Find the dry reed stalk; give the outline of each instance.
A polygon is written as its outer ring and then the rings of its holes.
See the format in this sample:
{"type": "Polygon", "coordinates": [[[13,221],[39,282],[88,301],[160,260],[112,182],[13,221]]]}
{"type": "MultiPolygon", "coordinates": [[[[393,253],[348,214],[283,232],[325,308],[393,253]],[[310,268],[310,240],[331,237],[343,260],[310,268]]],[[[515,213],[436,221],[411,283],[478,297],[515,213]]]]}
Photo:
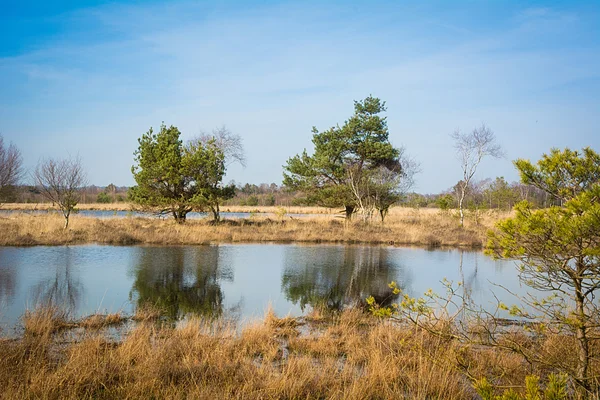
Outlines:
{"type": "MultiPolygon", "coordinates": [[[[268,311],[263,320],[246,327],[239,333],[233,326],[218,326],[193,318],[176,328],[140,323],[118,343],[112,343],[98,333],[84,336],[82,342],[66,344],[54,343],[50,336],[25,336],[18,340],[0,340],[0,398],[219,398],[262,398],[269,399],[292,398],[362,399],[366,398],[459,399],[476,397],[469,377],[489,376],[499,386],[511,386],[520,391],[526,375],[536,373],[543,376],[545,372],[526,365],[521,357],[503,350],[477,347],[438,337],[413,327],[382,322],[353,308],[331,317],[327,326],[294,335],[279,335],[282,329],[296,330],[299,325],[268,311]]],[[[557,337],[537,344],[552,354],[570,354],[574,343],[557,337]]],[[[38,312],[41,316],[53,314],[47,310],[38,312]]]]}
{"type": "Polygon", "coordinates": [[[127,318],[120,313],[105,314],[107,315],[99,314],[94,314],[84,318],[76,324],[86,329],[100,329],[109,326],[121,324],[122,322],[126,321],[127,318]]]}
{"type": "Polygon", "coordinates": [[[155,321],[159,320],[162,315],[164,315],[164,310],[157,306],[149,303],[138,306],[135,310],[135,314],[131,317],[135,321],[142,322],[151,321],[155,321]]]}
{"type": "Polygon", "coordinates": [[[59,330],[74,326],[70,321],[68,312],[58,307],[52,306],[47,306],[45,307],[38,307],[33,310],[27,310],[23,317],[23,325],[26,334],[36,336],[48,335],[59,330]]]}

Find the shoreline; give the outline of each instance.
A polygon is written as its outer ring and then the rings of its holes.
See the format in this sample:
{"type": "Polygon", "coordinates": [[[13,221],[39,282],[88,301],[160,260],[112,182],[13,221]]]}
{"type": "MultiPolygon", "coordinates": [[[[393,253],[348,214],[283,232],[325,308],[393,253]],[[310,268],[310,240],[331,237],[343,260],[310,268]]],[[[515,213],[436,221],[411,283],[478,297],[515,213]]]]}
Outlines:
{"type": "MultiPolygon", "coordinates": [[[[286,214],[307,214],[339,216],[343,216],[342,211],[323,207],[311,206],[247,206],[227,205],[221,207],[221,212],[242,213],[275,214],[282,209],[286,211],[286,214]]],[[[132,203],[122,202],[116,203],[79,203],[76,208],[77,210],[94,211],[140,211],[141,208],[132,203]]],[[[4,203],[0,205],[0,211],[36,211],[59,210],[51,203],[4,203]]]]}
{"type": "Polygon", "coordinates": [[[190,219],[184,224],[178,224],[168,218],[164,220],[145,217],[101,218],[72,215],[68,230],[63,230],[64,218],[55,214],[38,214],[16,213],[0,217],[0,246],[66,245],[86,244],[133,245],[203,245],[223,243],[288,243],[311,244],[353,244],[481,249],[484,245],[487,233],[502,216],[492,213],[482,216],[478,224],[468,221],[462,229],[453,215],[440,213],[436,210],[397,209],[392,211],[383,226],[377,222],[367,224],[357,221],[346,223],[342,219],[320,215],[302,218],[279,218],[260,215],[247,218],[226,219],[217,224],[205,219],[190,219]]]}
{"type": "MultiPolygon", "coordinates": [[[[23,332],[16,338],[0,338],[0,383],[7,398],[232,398],[322,398],[353,399],[376,398],[455,399],[476,398],[476,383],[484,377],[494,378],[494,392],[500,395],[507,386],[524,391],[523,383],[529,375],[539,376],[545,381],[549,370],[542,365],[529,365],[524,357],[505,349],[471,345],[458,339],[442,337],[410,324],[383,320],[355,307],[335,313],[314,309],[304,317],[279,317],[269,308],[263,317],[238,329],[228,321],[204,319],[197,315],[177,324],[162,322],[160,310],[151,308],[138,310],[131,318],[121,314],[93,314],[73,322],[55,308],[35,309],[23,316],[23,332]],[[115,335],[111,329],[124,329],[115,335]]],[[[562,345],[546,349],[553,358],[573,354],[567,336],[551,335],[549,340],[562,345]]],[[[544,342],[536,344],[536,349],[543,349],[544,342]]]]}

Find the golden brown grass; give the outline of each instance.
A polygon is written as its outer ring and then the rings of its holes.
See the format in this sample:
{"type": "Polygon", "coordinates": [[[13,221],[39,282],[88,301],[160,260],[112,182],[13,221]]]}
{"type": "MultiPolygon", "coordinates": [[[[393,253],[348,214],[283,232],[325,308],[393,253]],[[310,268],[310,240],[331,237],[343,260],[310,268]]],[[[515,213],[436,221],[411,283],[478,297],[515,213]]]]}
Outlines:
{"type": "MultiPolygon", "coordinates": [[[[332,318],[326,327],[301,334],[298,329],[302,323],[290,318],[278,318],[270,312],[263,322],[257,322],[244,328],[239,334],[234,327],[216,328],[212,325],[192,319],[177,328],[140,323],[119,342],[110,342],[100,334],[91,332],[78,343],[61,344],[49,336],[29,336],[16,340],[0,340],[0,398],[45,398],[50,399],[123,398],[318,399],[339,399],[396,398],[424,399],[437,398],[454,399],[473,398],[474,391],[455,360],[462,350],[460,344],[445,342],[424,332],[383,323],[357,310],[349,310],[332,318]]],[[[521,361],[506,359],[510,366],[521,361]]]]}
{"type": "MultiPolygon", "coordinates": [[[[288,207],[272,206],[238,206],[233,205],[222,207],[222,211],[226,212],[247,213],[263,213],[274,214],[279,210],[283,208],[287,214],[339,214],[341,209],[333,209],[324,207],[308,206],[292,206],[288,207]]],[[[121,202],[118,203],[78,203],[77,208],[83,210],[127,211],[140,208],[133,203],[121,202]]],[[[0,207],[3,210],[43,211],[57,209],[50,203],[3,203],[0,207]]]]}
{"type": "Polygon", "coordinates": [[[57,307],[48,306],[50,307],[36,308],[33,310],[27,310],[23,318],[23,325],[25,330],[25,334],[29,335],[40,336],[49,335],[59,330],[72,326],[68,319],[70,319],[68,313],[57,307]]]}
{"type": "Polygon", "coordinates": [[[106,327],[120,324],[127,319],[120,313],[113,313],[111,314],[94,314],[82,319],[77,325],[83,328],[88,329],[100,329],[106,327]]]}
{"type": "Polygon", "coordinates": [[[500,218],[508,213],[486,212],[479,216],[477,223],[471,219],[467,220],[463,229],[459,226],[457,218],[450,213],[443,213],[434,209],[412,209],[399,207],[392,209],[383,226],[377,221],[367,224],[357,221],[347,223],[341,218],[330,215],[318,215],[313,218],[280,218],[260,216],[250,218],[225,220],[218,224],[213,224],[208,220],[189,220],[184,224],[177,224],[173,221],[138,217],[131,218],[100,219],[73,215],[68,231],[63,229],[64,220],[59,215],[40,215],[14,214],[0,219],[0,245],[53,245],[91,243],[116,244],[163,244],[167,245],[200,244],[219,242],[298,242],[321,243],[356,243],[433,246],[457,246],[480,247],[484,242],[487,230],[500,218]]]}
{"type": "MultiPolygon", "coordinates": [[[[139,398],[302,399],[380,399],[395,398],[418,399],[455,399],[476,398],[473,381],[485,377],[495,384],[497,395],[509,387],[522,394],[526,375],[541,375],[543,383],[552,369],[526,363],[520,355],[498,348],[487,348],[433,335],[416,327],[380,320],[357,309],[325,315],[321,312],[318,325],[312,325],[309,318],[278,317],[269,309],[263,319],[241,328],[218,321],[209,322],[192,318],[177,326],[140,322],[117,342],[111,341],[96,328],[106,321],[124,321],[121,315],[105,316],[99,324],[73,324],[86,330],[78,341],[63,342],[61,335],[53,334],[57,310],[39,309],[25,316],[26,320],[35,314],[38,334],[27,332],[18,339],[0,339],[0,398],[88,399],[139,398]]],[[[567,363],[574,355],[575,342],[568,337],[552,335],[534,340],[522,332],[511,332],[511,341],[517,335],[543,353],[549,363],[555,358],[567,363]]],[[[591,367],[596,371],[599,366],[594,363],[591,367]]]]}
{"type": "MultiPolygon", "coordinates": [[[[32,336],[47,336],[62,330],[80,327],[86,329],[99,329],[111,326],[118,325],[127,320],[127,317],[120,313],[100,314],[93,314],[79,320],[71,320],[69,313],[58,307],[50,306],[38,307],[33,310],[27,310],[22,318],[23,322],[24,334],[32,336]]],[[[133,317],[134,321],[143,319],[136,319],[137,314],[133,317]]],[[[146,317],[144,321],[153,319],[146,317]]]]}
{"type": "Polygon", "coordinates": [[[159,320],[163,313],[162,309],[150,303],[146,303],[136,308],[135,313],[131,318],[135,321],[142,322],[155,321],[159,320]]]}
{"type": "Polygon", "coordinates": [[[275,206],[223,206],[221,210],[226,212],[247,213],[254,213],[275,214],[279,211],[284,210],[286,214],[306,214],[341,215],[341,209],[335,209],[323,207],[311,206],[291,206],[287,207],[275,206]]]}

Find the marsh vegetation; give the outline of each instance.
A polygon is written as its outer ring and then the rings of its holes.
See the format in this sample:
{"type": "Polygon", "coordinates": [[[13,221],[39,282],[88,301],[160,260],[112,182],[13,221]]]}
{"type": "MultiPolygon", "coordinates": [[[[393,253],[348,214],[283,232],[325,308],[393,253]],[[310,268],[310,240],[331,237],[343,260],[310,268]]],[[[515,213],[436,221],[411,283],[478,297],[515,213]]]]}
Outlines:
{"type": "MultiPolygon", "coordinates": [[[[192,319],[176,326],[147,319],[130,326],[119,340],[107,338],[104,330],[109,323],[122,323],[118,316],[106,316],[102,322],[82,328],[82,323],[75,324],[80,330],[76,340],[68,333],[69,325],[47,310],[37,310],[25,316],[25,331],[20,338],[0,341],[0,385],[2,398],[191,398],[240,398],[289,399],[302,398],[363,399],[367,398],[456,399],[476,398],[480,394],[489,399],[495,393],[503,398],[565,399],[572,392],[565,381],[551,369],[528,363],[523,357],[508,350],[473,346],[456,340],[441,337],[421,328],[380,320],[358,309],[350,309],[337,313],[315,310],[304,318],[277,317],[271,310],[263,318],[240,329],[222,322],[192,319]],[[489,376],[495,387],[480,378],[489,376]]],[[[525,334],[507,331],[506,339],[543,350],[547,358],[576,363],[574,344],[567,336],[553,335],[540,340],[533,340],[525,334]]],[[[600,366],[593,363],[592,368],[596,372],[600,366]]]]}
{"type": "MultiPolygon", "coordinates": [[[[226,219],[215,225],[209,220],[190,220],[183,224],[174,224],[172,220],[161,220],[154,218],[122,218],[106,219],[72,216],[69,230],[64,229],[64,222],[56,215],[9,214],[0,220],[0,245],[49,245],[95,243],[116,244],[205,244],[215,242],[280,242],[359,243],[432,246],[457,246],[480,248],[485,244],[487,230],[507,212],[491,211],[478,211],[465,221],[465,226],[461,228],[457,222],[457,216],[451,212],[436,209],[392,208],[385,224],[356,221],[348,222],[331,214],[317,214],[313,217],[298,218],[287,216],[286,209],[261,207],[262,211],[272,211],[272,213],[250,213],[247,218],[226,219]]],[[[312,211],[306,208],[298,208],[294,211],[312,211]]],[[[317,209],[318,213],[326,209],[317,209]]]]}

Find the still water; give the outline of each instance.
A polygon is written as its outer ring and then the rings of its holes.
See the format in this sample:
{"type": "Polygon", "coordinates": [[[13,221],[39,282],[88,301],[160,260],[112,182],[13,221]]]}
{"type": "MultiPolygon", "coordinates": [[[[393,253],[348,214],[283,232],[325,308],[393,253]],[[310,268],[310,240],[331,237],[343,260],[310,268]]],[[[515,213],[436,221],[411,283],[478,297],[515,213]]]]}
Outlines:
{"type": "MultiPolygon", "coordinates": [[[[136,211],[110,210],[78,210],[72,215],[105,219],[120,218],[141,217],[161,219],[169,219],[173,217],[170,215],[157,216],[156,214],[136,211]]],[[[41,209],[39,210],[0,210],[0,215],[28,214],[35,215],[53,214],[62,215],[58,211],[54,210],[41,209]]],[[[230,212],[224,211],[219,214],[222,219],[231,219],[250,218],[254,213],[248,212],[230,212]]],[[[212,214],[205,212],[191,212],[187,214],[187,219],[195,219],[212,218],[212,214]]],[[[286,213],[285,217],[299,218],[314,217],[314,214],[286,213]]],[[[256,213],[258,215],[271,218],[275,217],[275,213],[256,213]]]]}
{"type": "Polygon", "coordinates": [[[5,330],[14,327],[25,310],[39,304],[52,304],[68,308],[75,317],[98,312],[117,312],[132,313],[136,306],[148,302],[164,307],[173,320],[191,314],[207,316],[227,316],[246,320],[262,317],[269,304],[278,315],[300,315],[315,306],[324,306],[335,309],[361,302],[370,295],[382,301],[390,296],[389,281],[396,281],[403,290],[413,296],[419,296],[429,289],[443,293],[442,278],[464,283],[474,300],[483,305],[491,305],[494,300],[492,292],[510,304],[511,296],[493,284],[502,285],[515,292],[522,293],[514,263],[509,261],[494,261],[480,253],[455,250],[369,246],[269,244],[226,244],[222,245],[170,247],[84,245],[57,247],[0,247],[0,327],[5,330]]]}

